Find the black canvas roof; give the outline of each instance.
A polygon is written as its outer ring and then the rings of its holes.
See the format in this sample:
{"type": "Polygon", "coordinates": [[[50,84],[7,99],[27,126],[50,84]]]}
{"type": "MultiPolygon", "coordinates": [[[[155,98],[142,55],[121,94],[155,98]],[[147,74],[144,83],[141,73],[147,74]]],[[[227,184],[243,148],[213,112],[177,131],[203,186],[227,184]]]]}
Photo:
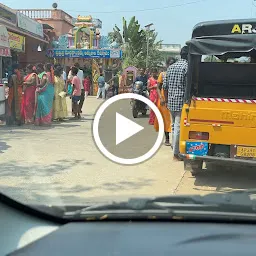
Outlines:
{"type": "Polygon", "coordinates": [[[249,52],[256,49],[256,19],[242,19],[240,20],[230,20],[220,21],[204,22],[200,23],[195,26],[192,34],[192,38],[187,44],[189,47],[189,51],[191,54],[204,55],[220,55],[224,54],[228,52],[249,52]]]}
{"type": "Polygon", "coordinates": [[[208,36],[225,35],[230,35],[234,26],[234,25],[238,25],[242,28],[243,23],[244,24],[251,24],[253,28],[256,28],[256,19],[238,19],[234,20],[226,20],[208,21],[199,23],[195,25],[193,29],[192,38],[208,36]]]}

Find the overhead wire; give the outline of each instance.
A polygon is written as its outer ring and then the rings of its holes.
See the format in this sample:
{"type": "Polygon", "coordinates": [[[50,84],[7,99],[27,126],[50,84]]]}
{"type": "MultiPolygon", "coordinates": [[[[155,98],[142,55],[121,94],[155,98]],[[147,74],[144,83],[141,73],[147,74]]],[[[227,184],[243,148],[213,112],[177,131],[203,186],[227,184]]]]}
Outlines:
{"type": "Polygon", "coordinates": [[[210,0],[194,0],[196,1],[191,1],[189,2],[172,5],[164,6],[162,7],[148,8],[133,10],[124,10],[106,11],[101,11],[95,12],[87,10],[86,11],[80,10],[64,10],[70,12],[74,12],[81,13],[85,12],[89,13],[104,14],[121,13],[132,13],[143,12],[152,11],[161,10],[178,7],[195,4],[202,2],[208,1],[210,0]]]}

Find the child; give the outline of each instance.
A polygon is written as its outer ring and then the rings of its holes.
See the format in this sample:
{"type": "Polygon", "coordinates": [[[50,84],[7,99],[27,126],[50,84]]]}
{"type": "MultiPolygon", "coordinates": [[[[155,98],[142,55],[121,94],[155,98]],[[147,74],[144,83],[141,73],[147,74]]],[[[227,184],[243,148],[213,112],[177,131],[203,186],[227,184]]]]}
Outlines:
{"type": "Polygon", "coordinates": [[[80,101],[81,97],[81,83],[79,77],[77,76],[78,72],[78,68],[74,67],[73,66],[71,70],[72,72],[73,77],[72,79],[72,83],[73,87],[72,92],[72,107],[74,112],[75,118],[76,119],[81,119],[80,110],[78,102],[80,101]]]}

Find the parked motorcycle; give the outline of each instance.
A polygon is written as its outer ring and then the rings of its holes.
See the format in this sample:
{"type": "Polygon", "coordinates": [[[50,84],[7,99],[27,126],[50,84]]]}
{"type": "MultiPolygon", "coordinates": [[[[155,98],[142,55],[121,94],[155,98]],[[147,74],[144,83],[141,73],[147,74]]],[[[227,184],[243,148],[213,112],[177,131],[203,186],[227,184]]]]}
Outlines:
{"type": "MultiPolygon", "coordinates": [[[[132,113],[134,118],[137,118],[140,112],[142,115],[146,115],[147,113],[148,108],[146,104],[143,102],[136,99],[134,99],[131,101],[132,109],[132,113]]],[[[133,89],[133,93],[146,97],[148,97],[147,90],[148,89],[143,88],[143,82],[139,81],[136,81],[133,89]]]]}

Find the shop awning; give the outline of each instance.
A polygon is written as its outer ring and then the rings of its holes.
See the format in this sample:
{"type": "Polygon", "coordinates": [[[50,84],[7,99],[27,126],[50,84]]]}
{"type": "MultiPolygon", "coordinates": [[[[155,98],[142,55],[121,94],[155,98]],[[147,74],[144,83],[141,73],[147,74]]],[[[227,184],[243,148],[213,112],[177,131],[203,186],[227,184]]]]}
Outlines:
{"type": "Polygon", "coordinates": [[[8,32],[6,27],[2,25],[0,25],[0,56],[5,57],[11,57],[10,47],[9,42],[9,37],[8,32]]]}
{"type": "Polygon", "coordinates": [[[30,37],[35,39],[41,42],[48,43],[49,43],[48,41],[43,38],[40,37],[29,33],[17,27],[7,24],[2,21],[0,22],[5,24],[3,25],[9,30],[7,31],[11,31],[17,33],[21,35],[30,37]]]}

